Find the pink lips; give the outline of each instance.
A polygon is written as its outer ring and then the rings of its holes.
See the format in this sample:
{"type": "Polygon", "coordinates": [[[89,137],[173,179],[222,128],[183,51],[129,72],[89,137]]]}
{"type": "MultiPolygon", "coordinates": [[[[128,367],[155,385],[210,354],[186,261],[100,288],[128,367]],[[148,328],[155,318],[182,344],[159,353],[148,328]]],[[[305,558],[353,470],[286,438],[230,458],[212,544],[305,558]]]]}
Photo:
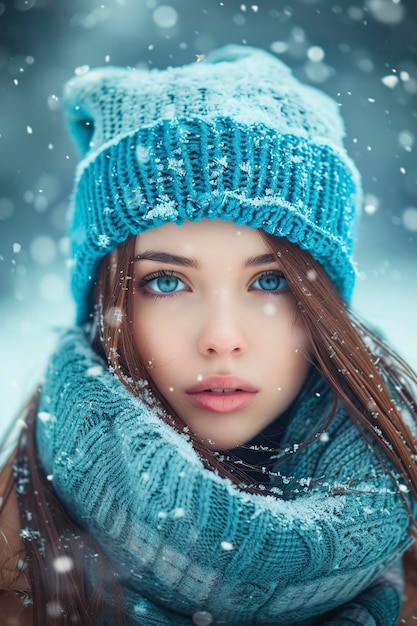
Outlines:
{"type": "Polygon", "coordinates": [[[234,412],[247,406],[253,401],[258,390],[251,385],[245,380],[241,378],[232,376],[224,376],[212,375],[205,378],[185,391],[190,400],[195,406],[211,411],[219,413],[234,412]]]}

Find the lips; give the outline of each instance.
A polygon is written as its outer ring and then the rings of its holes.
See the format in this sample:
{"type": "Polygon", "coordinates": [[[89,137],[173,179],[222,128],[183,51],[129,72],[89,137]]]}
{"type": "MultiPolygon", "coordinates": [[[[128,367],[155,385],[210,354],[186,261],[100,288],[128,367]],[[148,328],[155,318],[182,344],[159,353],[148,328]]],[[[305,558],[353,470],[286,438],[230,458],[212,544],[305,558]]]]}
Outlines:
{"type": "Polygon", "coordinates": [[[237,411],[251,404],[257,394],[258,390],[247,381],[241,378],[232,376],[220,376],[214,375],[205,378],[185,391],[193,405],[217,413],[223,413],[237,411]]]}
{"type": "Polygon", "coordinates": [[[258,390],[247,381],[242,378],[234,376],[227,376],[211,375],[204,378],[185,391],[189,394],[209,391],[213,392],[226,391],[242,391],[250,393],[256,393],[258,390]]]}

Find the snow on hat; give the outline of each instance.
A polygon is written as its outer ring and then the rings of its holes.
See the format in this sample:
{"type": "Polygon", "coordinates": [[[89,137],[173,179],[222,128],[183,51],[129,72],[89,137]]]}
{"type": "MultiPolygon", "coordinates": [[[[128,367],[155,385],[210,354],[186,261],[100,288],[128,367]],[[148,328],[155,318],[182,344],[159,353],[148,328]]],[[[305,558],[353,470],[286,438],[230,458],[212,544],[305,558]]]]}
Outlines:
{"type": "Polygon", "coordinates": [[[265,51],[243,46],[228,46],[210,54],[206,61],[160,70],[109,67],[94,69],[66,83],[64,97],[68,127],[83,156],[77,169],[71,209],[70,230],[72,265],[72,286],[79,324],[88,319],[91,291],[101,259],[128,237],[170,222],[181,224],[185,220],[222,219],[268,232],[297,244],[320,262],[346,299],[350,298],[355,274],[352,260],[353,228],[362,198],[360,178],[356,168],[343,147],[344,128],[337,104],[323,93],[298,81],[284,63],[265,51]]]}

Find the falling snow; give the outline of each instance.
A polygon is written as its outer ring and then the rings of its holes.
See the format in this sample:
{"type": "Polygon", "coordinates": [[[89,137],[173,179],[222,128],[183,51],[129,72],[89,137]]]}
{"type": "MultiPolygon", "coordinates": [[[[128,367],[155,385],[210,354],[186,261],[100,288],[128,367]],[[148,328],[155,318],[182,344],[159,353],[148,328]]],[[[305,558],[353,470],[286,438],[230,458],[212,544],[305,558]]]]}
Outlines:
{"type": "Polygon", "coordinates": [[[176,10],[172,7],[167,5],[160,5],[153,13],[153,19],[156,25],[160,28],[165,29],[169,29],[173,27],[177,24],[178,18],[178,14],[176,10]]]}
{"type": "Polygon", "coordinates": [[[92,377],[100,376],[103,372],[104,370],[103,366],[99,365],[94,365],[96,366],[89,367],[86,371],[87,376],[92,377]]]}
{"type": "Polygon", "coordinates": [[[404,210],[402,217],[402,221],[405,228],[409,231],[413,232],[417,232],[417,207],[409,207],[404,210]]]}
{"type": "Polygon", "coordinates": [[[394,75],[387,75],[382,78],[381,81],[384,85],[390,88],[393,88],[398,84],[399,80],[398,76],[394,75]]]}
{"type": "Polygon", "coordinates": [[[210,626],[213,622],[213,617],[210,612],[204,611],[198,611],[193,614],[192,619],[194,625],[197,626],[210,626]]]}
{"type": "MultiPolygon", "coordinates": [[[[395,0],[370,0],[350,5],[298,0],[287,4],[215,3],[203,7],[191,2],[185,11],[178,5],[150,0],[140,3],[117,0],[115,9],[102,5],[90,9],[80,0],[68,3],[58,11],[53,2],[39,12],[35,0],[18,0],[15,4],[16,32],[12,55],[5,41],[3,102],[8,125],[0,124],[0,147],[2,159],[2,178],[0,197],[0,275],[2,315],[1,345],[8,357],[1,370],[4,422],[10,420],[24,397],[28,397],[41,376],[47,356],[54,344],[54,327],[73,323],[74,309],[68,285],[71,262],[66,263],[65,239],[65,209],[77,156],[63,139],[61,85],[71,75],[82,76],[99,63],[136,63],[143,69],[198,60],[203,63],[216,44],[229,38],[252,45],[262,32],[262,45],[293,67],[301,78],[336,96],[347,121],[347,148],[362,170],[365,190],[364,214],[360,228],[362,239],[357,247],[358,276],[354,307],[373,318],[416,368],[415,349],[417,338],[413,315],[417,305],[413,268],[417,222],[417,194],[415,177],[417,64],[409,32],[411,19],[406,3],[395,0]],[[58,52],[62,57],[57,66],[57,55],[45,55],[49,38],[35,38],[40,18],[47,17],[62,35],[58,52]],[[76,50],[72,44],[77,31],[88,37],[90,45],[76,50]],[[135,60],[124,58],[124,50],[134,49],[140,38],[142,53],[135,60]],[[112,25],[112,39],[104,38],[104,29],[112,25]],[[318,9],[322,29],[314,29],[318,9]],[[388,29],[389,37],[378,37],[379,29],[388,29]],[[399,301],[409,303],[398,312],[399,301]],[[208,25],[216,23],[216,34],[208,25]],[[386,298],[387,288],[393,296],[386,298]]],[[[178,207],[162,195],[156,206],[149,207],[145,220],[176,220],[178,207]]],[[[220,153],[209,169],[213,181],[226,173],[227,159],[220,153]]],[[[146,169],[150,155],[146,145],[136,146],[137,164],[146,169]]],[[[173,174],[183,175],[182,155],[167,164],[173,174]]],[[[122,319],[120,311],[108,312],[112,324],[119,325],[122,319]]],[[[12,11],[4,1],[0,5],[1,20],[12,11]]],[[[163,115],[169,119],[175,114],[175,108],[168,105],[163,115]]],[[[106,237],[96,240],[105,253],[109,242],[106,237]]],[[[241,164],[242,175],[249,174],[246,155],[241,164]]],[[[140,194],[132,199],[132,207],[144,201],[140,194]]],[[[256,211],[257,201],[247,206],[256,211]]]]}
{"type": "Polygon", "coordinates": [[[87,73],[90,69],[89,65],[81,65],[83,66],[76,67],[74,70],[74,74],[78,76],[80,76],[87,73]]]}
{"type": "Polygon", "coordinates": [[[118,307],[111,307],[106,311],[105,316],[106,322],[111,326],[116,327],[120,325],[123,320],[123,311],[118,307]]]}
{"type": "Polygon", "coordinates": [[[51,601],[46,605],[47,614],[51,619],[55,619],[60,617],[60,616],[64,614],[64,609],[62,605],[58,602],[56,601],[51,601]]]}
{"type": "Polygon", "coordinates": [[[53,566],[56,572],[63,574],[70,572],[74,567],[74,563],[72,559],[70,557],[66,556],[61,556],[63,557],[58,557],[53,560],[53,566]]]}
{"type": "Polygon", "coordinates": [[[52,421],[56,420],[55,416],[49,413],[43,411],[39,411],[41,412],[38,412],[38,417],[41,421],[45,423],[45,422],[52,421]]]}
{"type": "Polygon", "coordinates": [[[266,303],[263,307],[263,311],[266,315],[271,316],[275,315],[277,311],[276,306],[272,303],[266,303]]]}

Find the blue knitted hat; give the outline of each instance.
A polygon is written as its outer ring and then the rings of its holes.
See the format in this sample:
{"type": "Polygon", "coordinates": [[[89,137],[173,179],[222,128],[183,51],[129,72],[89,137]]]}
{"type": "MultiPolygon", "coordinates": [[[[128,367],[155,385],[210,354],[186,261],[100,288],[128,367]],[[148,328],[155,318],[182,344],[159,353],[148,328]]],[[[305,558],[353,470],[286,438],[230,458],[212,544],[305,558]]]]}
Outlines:
{"type": "Polygon", "coordinates": [[[346,299],[350,297],[354,281],[354,270],[352,261],[353,227],[361,201],[360,175],[343,147],[344,129],[337,104],[324,94],[297,81],[287,66],[267,52],[247,47],[229,46],[210,54],[207,61],[165,70],[145,70],[107,67],[93,70],[68,82],[65,89],[65,107],[69,128],[83,156],[77,170],[71,217],[72,288],[77,305],[78,323],[86,320],[90,307],[90,294],[100,260],[128,237],[170,222],[181,224],[184,220],[225,219],[283,237],[307,250],[320,262],[346,299]]]}

